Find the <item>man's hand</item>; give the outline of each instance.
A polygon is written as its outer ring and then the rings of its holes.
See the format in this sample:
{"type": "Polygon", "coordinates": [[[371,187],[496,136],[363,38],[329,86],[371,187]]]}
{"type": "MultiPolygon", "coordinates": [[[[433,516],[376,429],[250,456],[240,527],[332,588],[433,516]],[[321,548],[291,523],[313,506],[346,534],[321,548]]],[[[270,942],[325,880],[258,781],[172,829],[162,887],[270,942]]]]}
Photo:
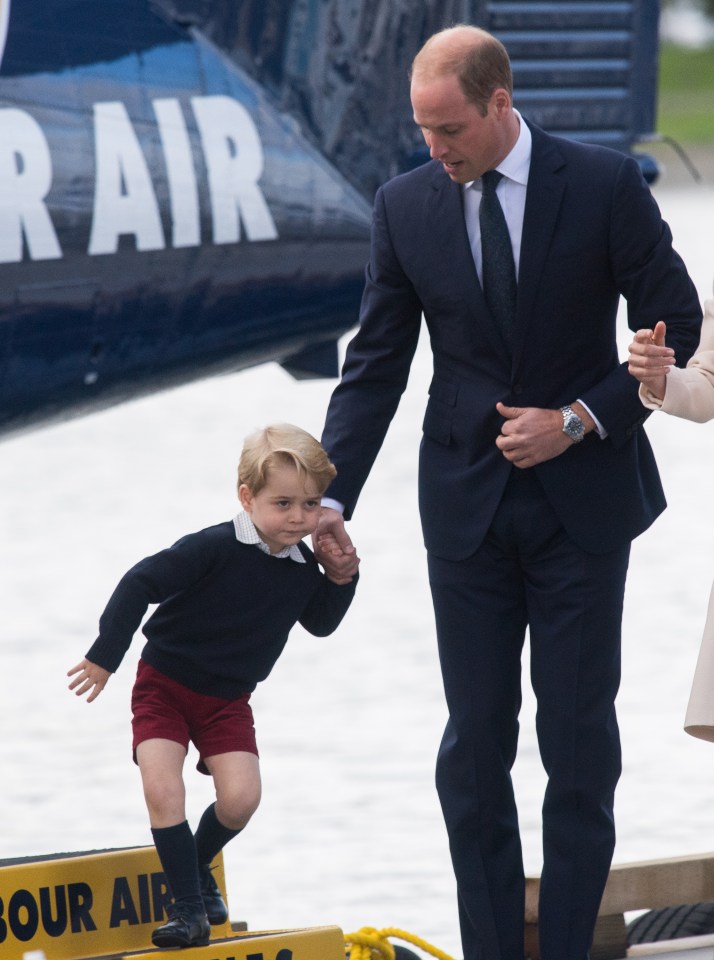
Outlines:
{"type": "Polygon", "coordinates": [[[638,330],[629,348],[629,358],[628,371],[639,381],[660,401],[664,398],[666,390],[666,377],[670,369],[675,364],[674,349],[665,346],[666,324],[660,320],[656,325],[654,331],[646,329],[638,330]]]}
{"type": "Polygon", "coordinates": [[[350,583],[357,571],[360,561],[345,527],[344,518],[340,512],[328,507],[322,507],[320,519],[317,529],[313,535],[313,548],[316,557],[325,570],[328,579],[340,585],[350,583]]]}
{"type": "MultiPolygon", "coordinates": [[[[505,419],[499,436],[496,440],[496,444],[506,459],[521,469],[527,468],[554,458],[560,455],[574,443],[563,431],[563,417],[560,410],[556,410],[528,407],[524,408],[508,407],[499,402],[496,409],[505,419]]],[[[580,404],[575,403],[571,405],[583,421],[586,433],[594,427],[594,422],[587,412],[580,404]]]]}

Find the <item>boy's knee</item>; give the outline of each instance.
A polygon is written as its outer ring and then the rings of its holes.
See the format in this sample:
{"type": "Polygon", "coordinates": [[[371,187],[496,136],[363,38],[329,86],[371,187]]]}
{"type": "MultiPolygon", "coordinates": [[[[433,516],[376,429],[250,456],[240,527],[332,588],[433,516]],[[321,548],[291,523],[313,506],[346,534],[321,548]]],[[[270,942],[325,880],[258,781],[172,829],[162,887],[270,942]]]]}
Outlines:
{"type": "Polygon", "coordinates": [[[165,781],[151,782],[144,781],[144,794],[147,807],[152,815],[160,818],[172,820],[184,811],[185,805],[185,791],[181,782],[169,783],[165,781]]]}
{"type": "Polygon", "coordinates": [[[230,830],[240,830],[245,827],[259,806],[260,798],[260,788],[255,786],[248,787],[244,785],[235,788],[217,799],[216,813],[221,823],[230,830]]]}
{"type": "Polygon", "coordinates": [[[178,815],[184,811],[184,804],[182,798],[164,793],[146,794],[145,797],[147,807],[152,816],[158,817],[162,820],[174,820],[178,815]]]}

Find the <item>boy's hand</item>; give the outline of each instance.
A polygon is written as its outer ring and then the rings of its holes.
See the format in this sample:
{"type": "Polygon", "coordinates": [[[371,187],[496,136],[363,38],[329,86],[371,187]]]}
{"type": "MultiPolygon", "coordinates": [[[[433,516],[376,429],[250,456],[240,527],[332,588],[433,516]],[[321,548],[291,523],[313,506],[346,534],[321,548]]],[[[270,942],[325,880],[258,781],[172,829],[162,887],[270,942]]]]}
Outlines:
{"type": "Polygon", "coordinates": [[[93,663],[86,658],[68,671],[67,676],[77,675],[69,686],[69,690],[75,690],[77,696],[81,696],[88,692],[87,703],[92,702],[103,690],[111,675],[109,671],[93,663]]]}
{"type": "MultiPolygon", "coordinates": [[[[351,582],[353,575],[347,576],[340,572],[345,555],[334,535],[328,533],[320,536],[318,546],[320,561],[325,569],[325,573],[328,579],[340,585],[351,582]],[[334,557],[334,565],[329,559],[334,557]]],[[[352,561],[359,565],[359,559],[354,552],[350,556],[352,561]]]]}
{"type": "Polygon", "coordinates": [[[360,561],[345,528],[343,516],[340,512],[331,508],[322,507],[318,528],[313,535],[313,547],[316,557],[323,567],[328,578],[335,583],[341,585],[350,583],[357,571],[360,561]]]}

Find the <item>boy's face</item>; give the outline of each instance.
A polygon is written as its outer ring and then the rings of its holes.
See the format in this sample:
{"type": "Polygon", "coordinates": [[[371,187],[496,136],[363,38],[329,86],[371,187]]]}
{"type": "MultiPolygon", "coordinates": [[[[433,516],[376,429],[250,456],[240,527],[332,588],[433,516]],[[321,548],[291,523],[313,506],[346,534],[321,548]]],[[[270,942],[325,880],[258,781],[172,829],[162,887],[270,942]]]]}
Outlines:
{"type": "Polygon", "coordinates": [[[262,539],[273,553],[277,553],[285,547],[295,544],[315,531],[320,517],[320,506],[321,492],[309,477],[300,476],[294,466],[285,464],[271,469],[268,475],[268,483],[255,495],[245,484],[241,484],[238,491],[241,504],[251,518],[262,539]]]}

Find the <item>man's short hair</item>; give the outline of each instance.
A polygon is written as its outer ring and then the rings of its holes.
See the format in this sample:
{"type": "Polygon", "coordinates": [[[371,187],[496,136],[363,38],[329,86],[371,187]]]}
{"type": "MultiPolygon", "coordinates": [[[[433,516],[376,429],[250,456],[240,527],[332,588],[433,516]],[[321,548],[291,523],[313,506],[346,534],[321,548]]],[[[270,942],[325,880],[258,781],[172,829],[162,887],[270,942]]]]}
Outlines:
{"type": "Polygon", "coordinates": [[[427,40],[414,59],[410,73],[410,79],[455,75],[467,100],[476,104],[484,115],[494,89],[505,88],[511,97],[513,90],[513,78],[509,55],[502,42],[484,29],[464,24],[460,24],[438,32],[427,40]]]}

